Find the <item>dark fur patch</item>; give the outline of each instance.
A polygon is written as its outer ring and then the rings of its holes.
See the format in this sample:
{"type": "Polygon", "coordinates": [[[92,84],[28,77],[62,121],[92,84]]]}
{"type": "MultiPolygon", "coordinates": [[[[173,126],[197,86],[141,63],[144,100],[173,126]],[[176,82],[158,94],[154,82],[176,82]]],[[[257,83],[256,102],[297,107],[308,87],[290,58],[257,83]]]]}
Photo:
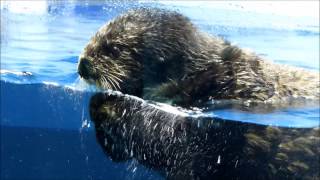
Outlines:
{"type": "Polygon", "coordinates": [[[131,96],[116,94],[107,94],[99,93],[92,97],[90,103],[90,115],[95,124],[97,139],[107,155],[115,161],[122,161],[133,158],[148,167],[161,172],[169,179],[317,179],[319,174],[320,134],[319,128],[283,128],[245,123],[215,118],[200,117],[196,118],[166,111],[157,104],[151,104],[131,96]]]}

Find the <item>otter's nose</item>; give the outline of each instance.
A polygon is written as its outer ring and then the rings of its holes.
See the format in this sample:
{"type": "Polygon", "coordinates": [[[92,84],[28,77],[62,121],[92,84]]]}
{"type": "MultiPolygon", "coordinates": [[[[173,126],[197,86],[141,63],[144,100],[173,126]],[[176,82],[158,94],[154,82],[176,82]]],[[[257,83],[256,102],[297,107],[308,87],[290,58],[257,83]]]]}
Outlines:
{"type": "Polygon", "coordinates": [[[78,72],[80,76],[86,79],[88,79],[89,78],[91,73],[89,72],[93,71],[90,69],[92,69],[91,65],[92,66],[88,59],[84,58],[81,58],[79,62],[78,68],[78,72]]]}

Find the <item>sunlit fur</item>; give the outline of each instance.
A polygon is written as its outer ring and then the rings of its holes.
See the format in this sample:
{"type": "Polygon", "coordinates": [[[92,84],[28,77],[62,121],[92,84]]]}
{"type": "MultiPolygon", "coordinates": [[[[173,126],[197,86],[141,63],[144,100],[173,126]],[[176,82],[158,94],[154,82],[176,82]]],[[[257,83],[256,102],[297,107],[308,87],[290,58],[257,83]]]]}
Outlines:
{"type": "Polygon", "coordinates": [[[188,18],[176,12],[167,10],[143,8],[129,11],[117,17],[105,25],[93,36],[80,57],[90,60],[93,66],[91,71],[98,76],[94,80],[97,85],[103,88],[118,90],[130,94],[151,99],[163,98],[172,100],[175,104],[188,105],[215,99],[231,99],[255,101],[272,103],[292,98],[319,99],[319,73],[305,71],[299,68],[274,64],[263,59],[251,52],[239,48],[222,39],[200,31],[194,26],[188,18]]]}

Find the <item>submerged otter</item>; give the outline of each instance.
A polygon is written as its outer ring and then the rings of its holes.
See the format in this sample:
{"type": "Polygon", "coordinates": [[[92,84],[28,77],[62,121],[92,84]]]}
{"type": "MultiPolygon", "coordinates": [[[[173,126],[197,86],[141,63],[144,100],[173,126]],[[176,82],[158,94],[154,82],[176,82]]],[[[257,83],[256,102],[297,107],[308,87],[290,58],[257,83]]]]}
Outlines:
{"type": "Polygon", "coordinates": [[[97,93],[90,99],[90,115],[95,125],[96,134],[98,141],[108,156],[114,161],[123,161],[133,158],[145,166],[161,172],[168,179],[186,179],[238,179],[242,180],[253,179],[266,180],[281,179],[319,179],[320,132],[319,128],[291,128],[267,126],[208,117],[202,116],[190,116],[185,112],[179,110],[169,111],[162,105],[149,103],[136,97],[120,94],[97,93]]]}
{"type": "Polygon", "coordinates": [[[192,24],[188,18],[176,12],[158,9],[140,8],[121,15],[102,27],[91,39],[80,56],[78,71],[83,78],[100,86],[107,89],[119,90],[124,93],[155,100],[162,101],[172,100],[173,104],[188,106],[214,99],[226,99],[247,100],[259,102],[274,102],[293,97],[301,97],[305,99],[319,99],[319,74],[310,72],[297,68],[282,65],[278,65],[265,61],[253,53],[245,51],[220,38],[212,36],[200,31],[192,24]]]}

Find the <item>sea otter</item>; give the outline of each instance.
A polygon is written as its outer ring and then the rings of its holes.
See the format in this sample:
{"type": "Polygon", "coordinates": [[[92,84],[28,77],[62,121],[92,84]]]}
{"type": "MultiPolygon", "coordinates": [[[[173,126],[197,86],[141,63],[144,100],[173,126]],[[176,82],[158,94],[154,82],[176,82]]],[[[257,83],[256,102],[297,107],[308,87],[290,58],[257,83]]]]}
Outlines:
{"type": "Polygon", "coordinates": [[[90,116],[95,125],[96,136],[105,153],[114,161],[123,161],[133,158],[142,164],[163,174],[166,179],[180,180],[223,179],[257,179],[261,180],[282,179],[319,179],[320,132],[319,128],[290,128],[259,125],[203,116],[191,116],[186,112],[167,105],[148,102],[136,97],[117,93],[98,93],[90,99],[90,116]]]}
{"type": "Polygon", "coordinates": [[[255,54],[244,50],[218,37],[212,36],[197,29],[188,18],[178,12],[154,8],[139,8],[124,13],[100,28],[87,45],[79,58],[78,72],[82,78],[97,85],[102,88],[107,89],[118,90],[124,93],[158,101],[169,102],[176,105],[185,106],[194,105],[211,100],[228,99],[256,102],[269,102],[273,103],[290,98],[319,99],[319,73],[309,72],[302,69],[283,65],[278,65],[264,60],[255,54]]]}
{"type": "Polygon", "coordinates": [[[273,64],[262,59],[253,53],[241,49],[220,38],[212,36],[198,30],[188,18],[177,12],[151,8],[134,9],[119,16],[101,28],[93,37],[80,56],[78,70],[80,75],[86,80],[95,84],[104,89],[119,90],[118,94],[98,93],[90,99],[90,116],[95,125],[97,139],[103,149],[113,161],[123,161],[133,158],[148,167],[159,171],[168,179],[318,179],[320,144],[319,128],[283,128],[238,122],[209,117],[194,117],[181,110],[167,111],[163,109],[163,105],[148,102],[135,96],[167,102],[171,100],[173,104],[184,106],[194,106],[210,100],[226,99],[273,103],[291,98],[315,99],[319,97],[319,74],[292,67],[273,64]]]}

